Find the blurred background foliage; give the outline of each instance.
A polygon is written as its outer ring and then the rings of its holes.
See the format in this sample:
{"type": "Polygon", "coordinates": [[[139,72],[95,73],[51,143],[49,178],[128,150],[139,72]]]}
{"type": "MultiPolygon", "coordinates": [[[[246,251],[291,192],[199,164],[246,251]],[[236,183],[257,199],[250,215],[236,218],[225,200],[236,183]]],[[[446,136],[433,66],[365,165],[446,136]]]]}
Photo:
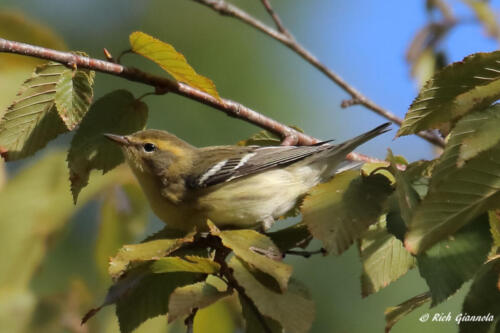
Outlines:
{"type": "MultiPolygon", "coordinates": [[[[79,326],[83,314],[101,301],[110,282],[107,272],[107,260],[122,244],[135,242],[160,228],[161,224],[145,206],[142,194],[125,168],[118,168],[105,175],[94,174],[75,208],[72,204],[65,156],[72,134],[64,134],[32,158],[6,165],[0,160],[0,241],[4,258],[0,267],[0,332],[118,332],[118,326],[112,309],[106,308],[86,326],[79,326]]],[[[235,20],[222,17],[190,0],[108,1],[0,0],[0,37],[59,49],[82,50],[94,57],[102,57],[102,48],[106,47],[115,56],[128,47],[128,34],[139,29],[175,46],[198,72],[212,79],[222,97],[233,99],[287,124],[298,125],[307,133],[319,138],[343,140],[382,122],[380,117],[359,106],[341,109],[340,101],[349,97],[321,74],[282,45],[235,20]]],[[[449,1],[450,8],[443,10],[441,1],[310,0],[306,1],[274,0],[273,5],[293,34],[322,61],[373,100],[403,117],[419,86],[438,65],[460,60],[471,53],[498,49],[497,13],[500,1],[449,1]],[[460,23],[448,25],[450,16],[459,18],[460,23]]],[[[381,291],[362,300],[360,289],[361,264],[354,246],[340,257],[285,258],[295,267],[294,275],[308,286],[318,310],[312,332],[354,332],[381,331],[385,328],[383,310],[428,289],[415,270],[381,291]]],[[[231,144],[248,137],[259,129],[182,97],[167,94],[145,98],[150,110],[148,127],[168,130],[196,145],[231,144]]],[[[19,56],[1,54],[0,59],[0,116],[11,102],[21,84],[41,61],[19,56]]],[[[412,161],[433,156],[432,147],[414,135],[392,141],[392,135],[385,135],[361,147],[360,151],[383,159],[388,148],[412,161]]],[[[201,310],[195,319],[194,332],[231,332],[242,329],[234,299],[201,310]]],[[[394,326],[393,332],[455,332],[455,322],[418,322],[419,316],[429,311],[425,305],[394,326]]],[[[97,73],[94,98],[98,98],[114,89],[125,88],[139,96],[152,88],[97,73]]],[[[457,314],[469,284],[460,293],[430,311],[457,314]]],[[[271,24],[259,1],[238,0],[234,3],[271,24]]],[[[122,62],[159,74],[164,74],[154,64],[128,54],[122,62]]],[[[165,331],[166,318],[158,317],[143,324],[137,332],[165,331]]],[[[173,323],[167,332],[184,331],[183,323],[173,323]]]]}

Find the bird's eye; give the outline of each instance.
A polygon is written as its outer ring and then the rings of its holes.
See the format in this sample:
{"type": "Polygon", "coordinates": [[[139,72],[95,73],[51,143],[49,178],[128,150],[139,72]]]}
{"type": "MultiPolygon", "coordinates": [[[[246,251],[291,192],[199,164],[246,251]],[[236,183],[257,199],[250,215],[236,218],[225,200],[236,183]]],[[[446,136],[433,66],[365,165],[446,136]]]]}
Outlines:
{"type": "Polygon", "coordinates": [[[156,150],[156,146],[152,143],[145,143],[143,146],[144,151],[150,153],[150,152],[154,152],[156,150]]]}

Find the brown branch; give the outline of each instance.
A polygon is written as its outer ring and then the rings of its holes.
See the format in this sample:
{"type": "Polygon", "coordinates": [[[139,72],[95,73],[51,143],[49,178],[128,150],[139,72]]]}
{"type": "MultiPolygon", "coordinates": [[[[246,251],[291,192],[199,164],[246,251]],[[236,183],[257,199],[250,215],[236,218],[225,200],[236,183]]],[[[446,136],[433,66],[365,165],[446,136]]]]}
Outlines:
{"type": "MultiPolygon", "coordinates": [[[[190,86],[164,77],[145,72],[133,67],[129,67],[116,63],[83,56],[68,52],[64,52],[0,38],[0,52],[19,54],[49,60],[73,67],[85,68],[116,76],[155,87],[156,91],[162,93],[169,92],[177,94],[207,105],[225,113],[229,116],[241,119],[267,130],[281,137],[285,145],[310,145],[321,141],[315,138],[282,124],[239,103],[226,99],[218,99],[208,94],[190,86]]],[[[351,160],[366,162],[380,162],[380,160],[361,154],[352,152],[346,157],[351,160]]]]}
{"type": "MultiPolygon", "coordinates": [[[[287,31],[281,33],[279,25],[277,30],[273,29],[234,5],[221,0],[192,0],[214,10],[220,14],[236,18],[257,29],[285,45],[315,67],[351,96],[355,101],[385,118],[400,126],[403,120],[394,114],[378,105],[369,99],[322,63],[311,53],[295,40],[287,31]]],[[[444,147],[444,140],[434,133],[425,131],[416,134],[431,143],[440,147],[444,147]]]]}

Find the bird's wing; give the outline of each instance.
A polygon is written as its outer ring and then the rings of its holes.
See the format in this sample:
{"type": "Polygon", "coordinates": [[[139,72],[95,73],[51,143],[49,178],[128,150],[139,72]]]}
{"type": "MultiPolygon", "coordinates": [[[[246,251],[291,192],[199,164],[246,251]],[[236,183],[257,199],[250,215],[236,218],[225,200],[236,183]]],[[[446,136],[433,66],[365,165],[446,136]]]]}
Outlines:
{"type": "Polygon", "coordinates": [[[225,146],[208,148],[207,150],[201,148],[199,156],[200,161],[210,160],[211,163],[202,162],[202,165],[208,165],[211,167],[205,168],[198,168],[192,178],[188,180],[188,186],[192,188],[201,188],[211,186],[256,173],[272,168],[280,166],[284,166],[305,158],[333,146],[323,143],[319,145],[309,146],[277,146],[261,147],[257,146],[243,147],[229,147],[225,146]]]}
{"type": "Polygon", "coordinates": [[[275,146],[261,147],[257,146],[241,147],[227,146],[204,148],[199,150],[198,161],[194,161],[195,169],[194,175],[188,180],[187,185],[192,188],[202,188],[211,186],[256,173],[275,167],[285,166],[314,155],[318,158],[328,158],[337,157],[335,164],[331,159],[332,167],[336,167],[339,162],[350,152],[358,146],[376,136],[389,131],[388,127],[391,123],[385,123],[372,130],[344,142],[338,145],[332,145],[328,143],[330,141],[321,142],[311,146],[275,146]],[[205,166],[210,167],[196,167],[196,165],[205,166]],[[325,152],[325,155],[320,153],[325,152]]]}

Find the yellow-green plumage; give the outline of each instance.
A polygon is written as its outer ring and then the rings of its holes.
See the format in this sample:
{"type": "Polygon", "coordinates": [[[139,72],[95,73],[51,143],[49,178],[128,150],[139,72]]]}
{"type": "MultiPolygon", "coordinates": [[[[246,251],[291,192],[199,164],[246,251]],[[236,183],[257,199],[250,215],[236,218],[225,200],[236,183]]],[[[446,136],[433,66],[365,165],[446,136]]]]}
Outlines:
{"type": "Polygon", "coordinates": [[[256,226],[262,223],[268,228],[275,219],[287,213],[310,188],[331,178],[348,153],[361,144],[386,131],[387,123],[371,131],[336,146],[325,143],[314,146],[294,147],[254,147],[224,146],[197,148],[166,132],[155,130],[146,130],[124,137],[108,135],[109,138],[120,143],[127,162],[138,180],[155,214],[173,228],[188,230],[194,227],[203,228],[206,224],[206,218],[210,219],[220,228],[230,227],[245,228],[256,226]]]}

